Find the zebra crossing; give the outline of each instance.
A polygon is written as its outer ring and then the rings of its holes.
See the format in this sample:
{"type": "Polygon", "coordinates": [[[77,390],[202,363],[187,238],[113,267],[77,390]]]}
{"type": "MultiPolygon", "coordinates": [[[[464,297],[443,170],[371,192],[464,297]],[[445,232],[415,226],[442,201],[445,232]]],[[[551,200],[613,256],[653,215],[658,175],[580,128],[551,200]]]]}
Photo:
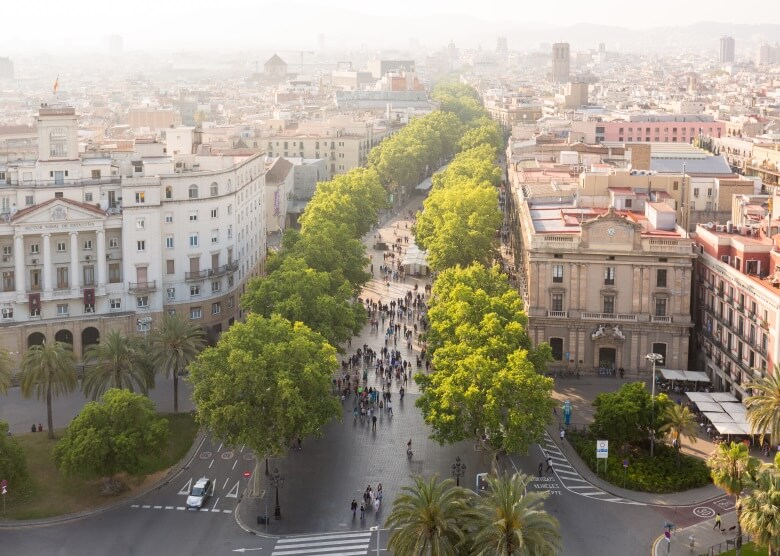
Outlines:
{"type": "Polygon", "coordinates": [[[365,556],[368,552],[370,540],[372,535],[372,531],[356,531],[358,532],[300,536],[278,539],[271,556],[315,556],[319,555],[326,556],[365,556]]]}
{"type": "Polygon", "coordinates": [[[545,460],[549,456],[555,474],[563,487],[570,492],[577,495],[601,501],[608,502],[643,506],[647,504],[615,496],[596,487],[584,479],[574,468],[560,449],[551,438],[549,434],[545,432],[543,443],[539,445],[545,460]]]}

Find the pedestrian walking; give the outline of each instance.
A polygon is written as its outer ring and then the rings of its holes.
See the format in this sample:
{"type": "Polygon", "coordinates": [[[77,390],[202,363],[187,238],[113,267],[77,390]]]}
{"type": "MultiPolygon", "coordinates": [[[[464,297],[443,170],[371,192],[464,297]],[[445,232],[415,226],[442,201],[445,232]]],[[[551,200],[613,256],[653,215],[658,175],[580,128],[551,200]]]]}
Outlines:
{"type": "Polygon", "coordinates": [[[716,513],[716,514],[714,523],[713,528],[714,529],[722,530],[722,520],[720,512],[716,513]]]}
{"type": "Polygon", "coordinates": [[[372,418],[372,430],[375,431],[376,431],[377,418],[376,415],[373,415],[372,418]]]}
{"type": "Polygon", "coordinates": [[[364,519],[365,510],[365,506],[362,502],[360,505],[360,520],[363,521],[364,519]]]}
{"type": "Polygon", "coordinates": [[[353,515],[353,519],[355,519],[356,515],[356,510],[357,512],[358,505],[355,499],[353,499],[350,507],[353,515]]]}
{"type": "Polygon", "coordinates": [[[379,512],[381,503],[379,497],[375,498],[373,504],[374,510],[377,514],[379,512]]]}
{"type": "Polygon", "coordinates": [[[391,402],[388,400],[386,407],[388,414],[388,415],[392,416],[393,415],[393,411],[391,402]]]}
{"type": "Polygon", "coordinates": [[[543,462],[539,462],[538,469],[538,477],[542,478],[541,477],[543,472],[543,462]]]}
{"type": "Polygon", "coordinates": [[[548,455],[546,459],[546,470],[544,471],[553,471],[552,464],[552,460],[551,456],[548,455]]]}
{"type": "Polygon", "coordinates": [[[561,429],[560,432],[560,440],[563,441],[565,437],[565,430],[561,429]]]}

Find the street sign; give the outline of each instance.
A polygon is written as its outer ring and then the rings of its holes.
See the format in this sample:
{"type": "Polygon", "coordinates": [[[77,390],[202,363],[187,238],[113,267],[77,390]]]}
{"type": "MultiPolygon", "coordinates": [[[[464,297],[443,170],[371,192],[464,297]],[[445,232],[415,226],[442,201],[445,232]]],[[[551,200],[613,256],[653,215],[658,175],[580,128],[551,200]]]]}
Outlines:
{"type": "Polygon", "coordinates": [[[597,453],[597,459],[608,459],[608,440],[596,440],[597,445],[596,449],[597,453]]]}
{"type": "Polygon", "coordinates": [[[623,467],[626,468],[629,466],[629,462],[628,459],[624,459],[623,462],[623,467]]]}
{"type": "Polygon", "coordinates": [[[4,485],[2,488],[2,493],[3,495],[7,494],[7,489],[4,485]]]}
{"type": "Polygon", "coordinates": [[[249,478],[251,476],[251,472],[250,471],[247,471],[243,472],[243,477],[245,478],[249,478]]]}
{"type": "Polygon", "coordinates": [[[6,488],[8,485],[8,483],[6,479],[4,479],[0,481],[0,488],[6,488]]]}
{"type": "Polygon", "coordinates": [[[564,403],[563,409],[563,413],[566,426],[570,425],[571,419],[571,414],[572,412],[571,407],[571,403],[568,399],[564,403]]]}

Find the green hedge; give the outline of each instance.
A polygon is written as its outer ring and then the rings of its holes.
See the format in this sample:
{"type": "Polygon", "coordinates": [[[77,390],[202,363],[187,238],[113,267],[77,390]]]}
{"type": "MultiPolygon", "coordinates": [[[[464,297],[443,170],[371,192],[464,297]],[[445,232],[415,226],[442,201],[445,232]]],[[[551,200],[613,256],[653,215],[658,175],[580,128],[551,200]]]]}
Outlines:
{"type": "MultiPolygon", "coordinates": [[[[638,491],[657,493],[677,492],[704,486],[711,482],[710,473],[704,461],[698,458],[682,454],[680,456],[680,466],[677,465],[677,455],[673,447],[658,442],[655,447],[655,455],[652,459],[646,449],[632,448],[626,455],[620,454],[611,447],[607,465],[607,473],[605,477],[603,459],[599,463],[599,477],[619,487],[624,486],[624,476],[623,459],[629,459],[629,465],[625,475],[625,488],[638,491]]],[[[571,431],[566,437],[588,467],[595,472],[596,468],[595,438],[587,432],[571,431]]]]}

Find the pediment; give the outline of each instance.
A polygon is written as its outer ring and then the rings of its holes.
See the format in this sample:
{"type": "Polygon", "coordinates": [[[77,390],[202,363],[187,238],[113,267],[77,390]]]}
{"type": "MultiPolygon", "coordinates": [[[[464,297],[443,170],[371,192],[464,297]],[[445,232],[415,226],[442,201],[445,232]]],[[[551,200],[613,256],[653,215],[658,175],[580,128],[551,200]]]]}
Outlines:
{"type": "Polygon", "coordinates": [[[86,204],[73,202],[65,199],[56,199],[25,209],[14,214],[11,220],[14,225],[37,225],[102,220],[106,217],[104,211],[86,204]]]}

